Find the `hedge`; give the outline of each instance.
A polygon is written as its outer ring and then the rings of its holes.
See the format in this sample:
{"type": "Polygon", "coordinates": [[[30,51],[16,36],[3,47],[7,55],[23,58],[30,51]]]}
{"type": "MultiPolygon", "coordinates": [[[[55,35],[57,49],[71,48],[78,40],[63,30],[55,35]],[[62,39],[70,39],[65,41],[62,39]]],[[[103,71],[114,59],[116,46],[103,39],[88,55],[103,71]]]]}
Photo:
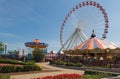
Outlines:
{"type": "Polygon", "coordinates": [[[50,64],[62,65],[69,66],[74,66],[81,67],[83,65],[81,63],[77,63],[67,62],[59,60],[55,61],[50,61],[50,64]]]}
{"type": "Polygon", "coordinates": [[[23,67],[17,66],[0,66],[0,73],[4,73],[17,72],[21,72],[34,71],[40,71],[41,69],[39,66],[35,65],[23,65],[23,67]]]}
{"type": "Polygon", "coordinates": [[[23,62],[15,60],[5,59],[0,59],[0,63],[5,64],[11,64],[9,65],[1,65],[0,68],[0,73],[5,73],[16,72],[20,72],[33,71],[40,71],[41,69],[41,67],[37,66],[34,61],[23,62]],[[19,67],[19,65],[20,65],[20,66],[19,67]]]}
{"type": "Polygon", "coordinates": [[[36,63],[33,61],[23,62],[15,60],[7,59],[0,59],[0,63],[5,63],[10,64],[14,64],[27,65],[32,65],[36,63]]]}

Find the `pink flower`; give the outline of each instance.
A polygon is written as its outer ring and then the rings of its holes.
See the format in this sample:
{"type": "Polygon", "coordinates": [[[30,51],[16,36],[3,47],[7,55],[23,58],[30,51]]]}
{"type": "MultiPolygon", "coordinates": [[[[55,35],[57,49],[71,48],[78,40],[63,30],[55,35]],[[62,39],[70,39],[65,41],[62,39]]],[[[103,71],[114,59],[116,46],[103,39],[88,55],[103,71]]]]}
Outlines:
{"type": "Polygon", "coordinates": [[[16,66],[23,67],[23,65],[17,64],[10,64],[4,63],[0,63],[0,66],[16,66]]]}

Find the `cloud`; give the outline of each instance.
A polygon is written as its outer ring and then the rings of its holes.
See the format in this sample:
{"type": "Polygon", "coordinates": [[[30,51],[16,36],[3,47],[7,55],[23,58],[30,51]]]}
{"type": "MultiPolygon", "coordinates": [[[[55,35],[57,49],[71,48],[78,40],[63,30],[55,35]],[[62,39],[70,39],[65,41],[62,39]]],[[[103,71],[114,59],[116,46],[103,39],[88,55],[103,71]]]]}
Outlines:
{"type": "Polygon", "coordinates": [[[0,33],[0,36],[7,37],[18,37],[14,34],[10,33],[0,33]]]}

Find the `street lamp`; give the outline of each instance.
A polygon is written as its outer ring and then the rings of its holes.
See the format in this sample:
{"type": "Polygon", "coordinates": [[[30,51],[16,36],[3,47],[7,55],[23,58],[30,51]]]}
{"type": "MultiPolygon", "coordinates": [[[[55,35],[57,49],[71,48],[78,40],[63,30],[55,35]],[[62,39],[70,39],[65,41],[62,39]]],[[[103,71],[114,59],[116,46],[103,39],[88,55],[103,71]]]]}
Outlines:
{"type": "Polygon", "coordinates": [[[5,43],[4,46],[5,50],[4,48],[5,51],[5,55],[7,51],[7,43],[5,43]]]}

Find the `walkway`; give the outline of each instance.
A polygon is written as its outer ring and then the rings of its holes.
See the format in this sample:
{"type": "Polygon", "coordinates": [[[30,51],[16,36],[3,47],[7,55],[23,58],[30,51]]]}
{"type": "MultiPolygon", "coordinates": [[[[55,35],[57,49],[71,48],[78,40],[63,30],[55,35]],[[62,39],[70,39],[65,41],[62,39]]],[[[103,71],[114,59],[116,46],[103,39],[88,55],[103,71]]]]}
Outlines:
{"type": "Polygon", "coordinates": [[[11,75],[11,78],[9,79],[29,79],[33,78],[46,76],[53,75],[64,74],[64,73],[68,74],[66,73],[71,74],[75,73],[78,74],[84,74],[84,71],[82,70],[76,70],[72,69],[60,68],[48,65],[50,64],[48,63],[36,63],[41,66],[42,66],[43,70],[42,72],[36,72],[38,73],[34,72],[36,73],[32,72],[34,73],[23,74],[11,75]]]}
{"type": "MultiPolygon", "coordinates": [[[[68,66],[70,67],[66,66],[60,66],[58,64],[57,67],[72,69],[81,70],[85,70],[83,71],[88,70],[94,70],[104,72],[113,73],[120,74],[120,68],[107,68],[95,67],[78,67],[68,66]]],[[[56,66],[56,65],[52,65],[55,66],[56,66]]]]}

